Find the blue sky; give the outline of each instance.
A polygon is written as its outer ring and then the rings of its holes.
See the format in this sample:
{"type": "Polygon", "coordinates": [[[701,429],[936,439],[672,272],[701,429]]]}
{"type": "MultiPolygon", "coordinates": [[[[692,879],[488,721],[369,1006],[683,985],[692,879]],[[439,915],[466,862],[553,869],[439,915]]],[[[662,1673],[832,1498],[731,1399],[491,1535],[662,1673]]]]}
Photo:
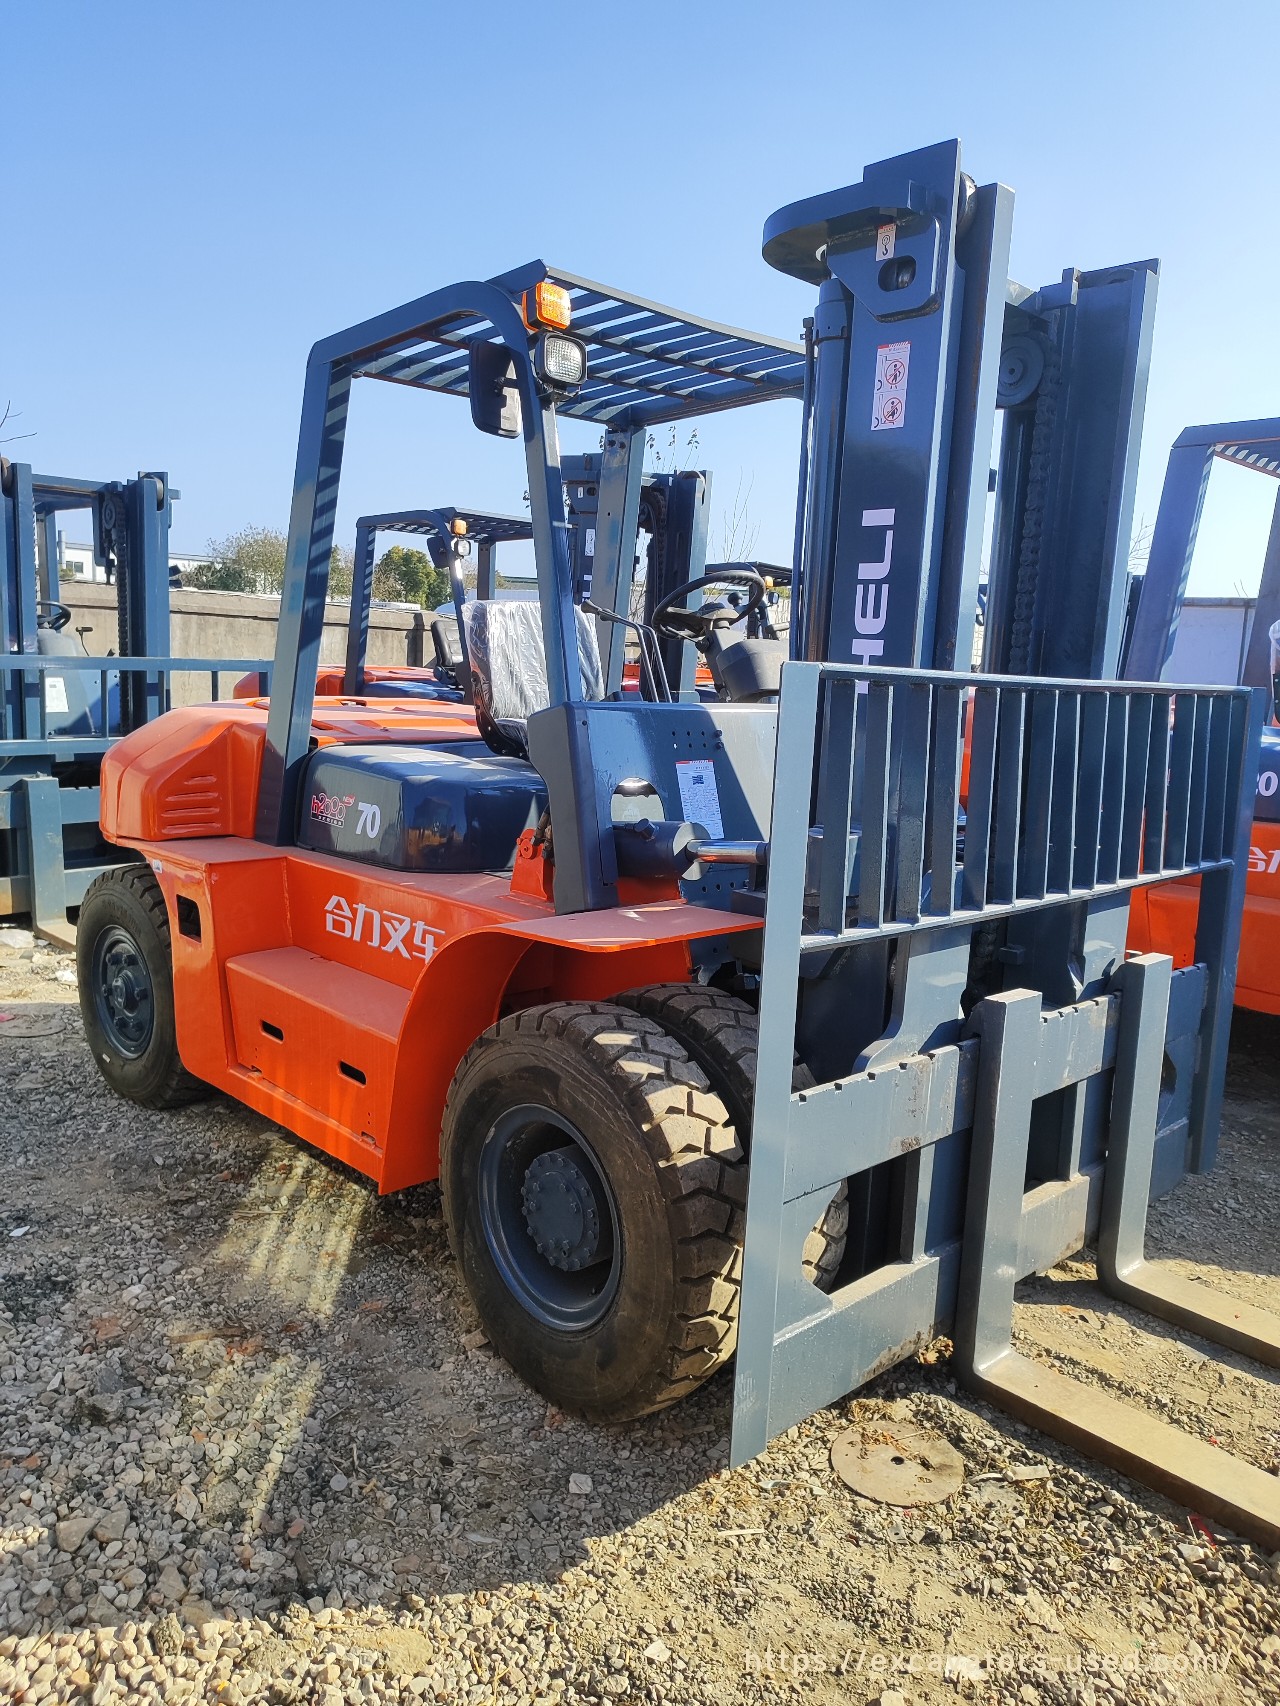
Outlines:
{"type": "MultiPolygon", "coordinates": [[[[182,0],[31,0],[8,8],[0,40],[0,112],[6,239],[0,273],[0,394],[19,414],[3,431],[36,434],[4,448],[45,472],[106,478],[165,467],[181,491],[172,545],[190,551],[243,524],[286,524],[305,356],[314,339],[445,281],[499,271],[533,256],[727,322],[794,337],[812,294],[759,259],[761,224],[776,205],[859,178],[865,162],[958,134],[978,182],[999,178],[1016,189],[1014,275],[1035,286],[1063,271],[1159,255],[1163,268],[1137,512],[1153,520],[1169,443],[1188,423],[1280,414],[1280,230],[1272,178],[1280,8],[1265,0],[1230,5],[1097,3],[1020,9],[984,4],[693,5],[676,7],[440,6],[403,0],[182,0]]],[[[356,514],[432,501],[519,509],[524,480],[514,447],[474,434],[464,405],[366,382],[352,409],[338,534],[349,539],[356,514]]],[[[700,463],[714,468],[720,505],[745,492],[763,556],[790,550],[797,411],[779,404],[703,424],[700,463]]],[[[1254,590],[1274,491],[1272,481],[1220,467],[1213,482],[1192,591],[1254,590]]]]}

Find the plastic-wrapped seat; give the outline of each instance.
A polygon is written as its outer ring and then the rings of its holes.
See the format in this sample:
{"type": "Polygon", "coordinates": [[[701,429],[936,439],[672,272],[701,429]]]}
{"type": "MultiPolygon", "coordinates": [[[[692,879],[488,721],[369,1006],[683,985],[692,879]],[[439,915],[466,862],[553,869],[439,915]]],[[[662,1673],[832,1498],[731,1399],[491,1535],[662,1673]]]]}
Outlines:
{"type": "MultiPolygon", "coordinates": [[[[493,752],[527,758],[526,724],[530,715],[549,706],[550,700],[540,606],[534,601],[471,601],[461,607],[478,729],[493,752]]],[[[585,699],[598,700],[604,697],[602,669],[593,622],[578,609],[578,647],[585,699]]]]}

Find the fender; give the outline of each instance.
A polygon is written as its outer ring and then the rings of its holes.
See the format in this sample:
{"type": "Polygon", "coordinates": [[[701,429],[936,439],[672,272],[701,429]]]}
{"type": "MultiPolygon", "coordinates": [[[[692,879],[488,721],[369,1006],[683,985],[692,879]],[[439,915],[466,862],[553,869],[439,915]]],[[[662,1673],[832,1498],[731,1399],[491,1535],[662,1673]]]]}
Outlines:
{"type": "Polygon", "coordinates": [[[421,974],[411,996],[399,1036],[387,1142],[377,1183],[381,1194],[438,1177],[439,1141],[447,1092],[463,1056],[481,1034],[507,1012],[551,1000],[603,1000],[645,983],[687,981],[691,973],[687,941],[681,938],[633,946],[588,946],[546,940],[502,925],[455,937],[439,948],[421,974]]]}

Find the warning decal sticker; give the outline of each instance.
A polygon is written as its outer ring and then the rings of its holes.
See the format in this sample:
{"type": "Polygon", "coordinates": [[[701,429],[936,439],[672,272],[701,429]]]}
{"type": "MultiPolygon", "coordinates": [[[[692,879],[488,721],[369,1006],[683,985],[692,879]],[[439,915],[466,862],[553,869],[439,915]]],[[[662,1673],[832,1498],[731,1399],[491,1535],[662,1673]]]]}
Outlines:
{"type": "Polygon", "coordinates": [[[876,242],[876,259],[878,263],[894,257],[896,246],[896,222],[888,222],[877,227],[876,242]]]}
{"type": "Polygon", "coordinates": [[[911,343],[904,341],[877,347],[876,374],[871,424],[872,430],[900,428],[905,424],[905,408],[911,343]]]}
{"type": "Polygon", "coordinates": [[[677,761],[676,766],[682,811],[686,820],[703,826],[711,839],[722,839],[724,832],[714,766],[712,760],[695,760],[677,761]]]}

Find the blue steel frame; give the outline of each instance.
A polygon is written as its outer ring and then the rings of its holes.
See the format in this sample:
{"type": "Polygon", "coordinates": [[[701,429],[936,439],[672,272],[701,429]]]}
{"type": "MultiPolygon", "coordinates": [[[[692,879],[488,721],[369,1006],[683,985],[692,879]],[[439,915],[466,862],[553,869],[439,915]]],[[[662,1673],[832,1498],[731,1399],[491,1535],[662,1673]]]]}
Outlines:
{"type": "MultiPolygon", "coordinates": [[[[655,424],[803,393],[803,346],[761,338],[602,286],[536,261],[495,279],[452,285],[323,340],[312,349],[306,375],[272,696],[258,805],[257,833],[262,840],[288,846],[294,838],[297,787],[307,755],[338,485],[351,383],[362,376],[466,397],[469,347],[475,341],[497,342],[508,353],[519,398],[551,707],[582,700],[571,562],[556,425],[556,413],[600,423],[606,430],[600,516],[610,518],[597,540],[596,574],[617,557],[617,572],[630,568],[646,431],[655,424]],[[532,338],[521,313],[521,297],[545,279],[565,286],[573,303],[573,333],[587,344],[590,377],[578,392],[566,398],[541,389],[534,370],[532,338]]],[[[557,907],[576,910],[610,903],[608,876],[596,877],[598,825],[578,826],[584,843],[575,859],[563,841],[564,867],[581,871],[580,881],[557,881],[557,907]]]]}
{"type": "MultiPolygon", "coordinates": [[[[1161,679],[1171,658],[1210,475],[1215,459],[1254,469],[1280,481],[1280,417],[1191,427],[1181,433],[1171,449],[1145,573],[1141,578],[1138,602],[1121,674],[1126,678],[1161,679]]],[[[1278,492],[1242,679],[1244,684],[1271,690],[1267,630],[1280,616],[1280,496],[1278,492]]]]}
{"type": "MultiPolygon", "coordinates": [[[[644,470],[636,510],[636,526],[650,533],[644,597],[644,619],[647,623],[657,602],[680,581],[698,578],[705,570],[709,528],[711,473],[687,468],[679,471],[644,470]]],[[[629,618],[633,576],[619,557],[620,546],[613,541],[613,518],[606,512],[602,529],[600,504],[611,499],[601,480],[607,463],[604,454],[590,453],[562,458],[568,515],[575,523],[573,547],[576,598],[586,597],[623,618],[629,618]],[[597,547],[603,534],[605,551],[587,550],[588,542],[597,547]],[[598,577],[595,571],[597,554],[605,567],[598,577]]],[[[657,643],[666,679],[675,698],[695,698],[698,655],[692,643],[661,635],[657,643]]],[[[619,624],[600,621],[597,628],[606,696],[615,695],[621,688],[625,658],[624,631],[619,624]]],[[[622,491],[624,505],[630,502],[629,491],[622,491]]]]}
{"type": "Polygon", "coordinates": [[[777,268],[820,287],[813,329],[806,468],[809,499],[797,521],[798,601],[791,627],[791,656],[901,666],[968,667],[977,603],[977,582],[987,490],[986,446],[995,415],[1014,197],[1001,185],[977,189],[962,175],[959,143],[952,141],[867,167],[862,182],[781,208],[764,225],[764,257],[777,268]],[[898,413],[880,413],[879,400],[896,365],[900,369],[898,413]],[[892,252],[881,254],[879,232],[892,252]]]}
{"type": "MultiPolygon", "coordinates": [[[[459,520],[466,524],[465,538],[476,547],[477,599],[489,599],[494,596],[495,554],[498,543],[533,540],[534,530],[529,519],[445,506],[433,509],[418,509],[363,516],[357,519],[352,592],[344,675],[344,692],[357,695],[363,688],[370,611],[372,604],[377,533],[385,531],[424,538],[435,567],[448,570],[456,608],[462,600],[461,564],[455,553],[452,523],[459,520]]],[[[461,635],[461,610],[458,614],[461,635]]]]}

